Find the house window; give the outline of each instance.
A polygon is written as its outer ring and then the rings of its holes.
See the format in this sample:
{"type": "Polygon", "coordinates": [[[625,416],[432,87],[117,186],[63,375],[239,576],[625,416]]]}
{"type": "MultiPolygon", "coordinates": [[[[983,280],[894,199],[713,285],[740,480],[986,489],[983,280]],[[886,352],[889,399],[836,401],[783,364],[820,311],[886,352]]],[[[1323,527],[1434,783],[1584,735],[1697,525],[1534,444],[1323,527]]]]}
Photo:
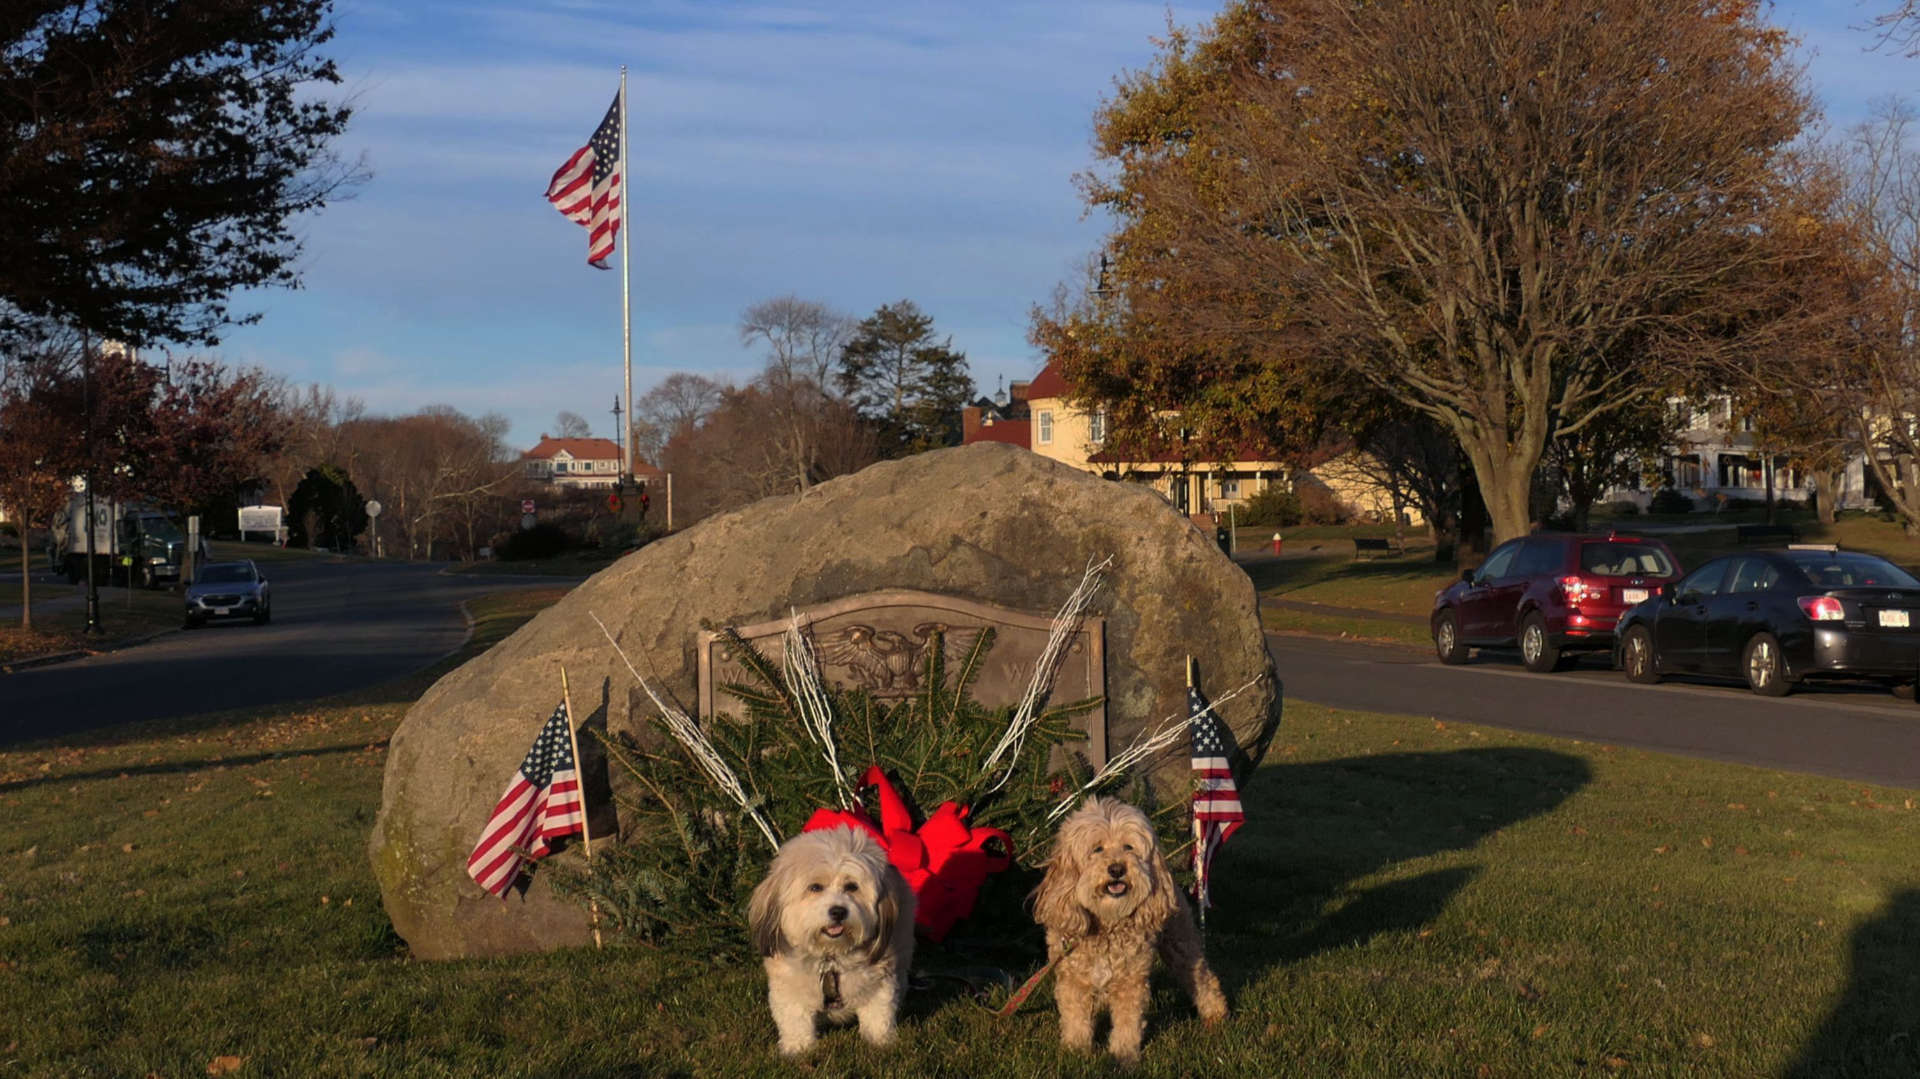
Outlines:
{"type": "Polygon", "coordinates": [[[1094,444],[1100,444],[1104,442],[1107,434],[1107,418],[1104,410],[1097,410],[1091,416],[1089,422],[1089,441],[1094,444]]]}
{"type": "Polygon", "coordinates": [[[567,463],[562,461],[555,461],[552,469],[556,473],[563,473],[568,471],[567,463]]]}
{"type": "Polygon", "coordinates": [[[1238,499],[1240,495],[1240,484],[1238,478],[1224,478],[1219,481],[1219,497],[1223,499],[1238,499]]]}
{"type": "Polygon", "coordinates": [[[1039,444],[1051,444],[1053,433],[1053,416],[1051,411],[1044,410],[1037,413],[1036,428],[1036,439],[1039,444]]]}

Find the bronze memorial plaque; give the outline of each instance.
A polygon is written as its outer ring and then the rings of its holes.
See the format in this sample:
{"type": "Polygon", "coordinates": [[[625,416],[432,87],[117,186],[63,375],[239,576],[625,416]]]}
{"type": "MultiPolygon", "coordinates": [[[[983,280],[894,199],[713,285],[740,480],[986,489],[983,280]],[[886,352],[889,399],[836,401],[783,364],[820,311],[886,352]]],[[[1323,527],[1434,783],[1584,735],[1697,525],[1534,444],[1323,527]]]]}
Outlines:
{"type": "MultiPolygon", "coordinates": [[[[813,648],[824,680],[841,688],[862,688],[879,697],[906,697],[918,691],[926,649],[939,633],[950,661],[964,654],[985,626],[995,629],[995,642],[973,687],[973,697],[988,708],[1016,705],[1024,694],[1051,630],[1052,614],[1024,612],[970,600],[914,590],[892,589],[852,596],[797,611],[813,648]]],[[[1097,768],[1107,758],[1103,617],[1085,615],[1062,656],[1048,701],[1059,704],[1099,697],[1102,702],[1075,721],[1089,734],[1084,753],[1097,768]]],[[[745,706],[722,686],[749,681],[745,670],[731,655],[727,642],[720,632],[703,631],[698,640],[699,709],[703,718],[722,712],[744,715],[745,706]]],[[[790,618],[734,628],[740,636],[777,661],[790,618]]]]}

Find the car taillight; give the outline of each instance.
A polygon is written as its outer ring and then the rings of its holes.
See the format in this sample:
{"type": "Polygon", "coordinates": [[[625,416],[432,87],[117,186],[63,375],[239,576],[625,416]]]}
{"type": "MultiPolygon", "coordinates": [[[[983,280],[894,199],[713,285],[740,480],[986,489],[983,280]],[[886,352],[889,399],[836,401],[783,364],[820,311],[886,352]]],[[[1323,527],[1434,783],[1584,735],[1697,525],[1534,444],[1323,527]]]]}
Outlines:
{"type": "Polygon", "coordinates": [[[1578,605],[1601,600],[1605,594],[1605,586],[1591,582],[1578,576],[1568,576],[1560,579],[1559,584],[1569,605],[1578,605]]]}
{"type": "Polygon", "coordinates": [[[1830,596],[1807,596],[1798,598],[1799,606],[1810,620],[1818,622],[1825,621],[1840,621],[1844,619],[1844,608],[1839,600],[1830,596]]]}

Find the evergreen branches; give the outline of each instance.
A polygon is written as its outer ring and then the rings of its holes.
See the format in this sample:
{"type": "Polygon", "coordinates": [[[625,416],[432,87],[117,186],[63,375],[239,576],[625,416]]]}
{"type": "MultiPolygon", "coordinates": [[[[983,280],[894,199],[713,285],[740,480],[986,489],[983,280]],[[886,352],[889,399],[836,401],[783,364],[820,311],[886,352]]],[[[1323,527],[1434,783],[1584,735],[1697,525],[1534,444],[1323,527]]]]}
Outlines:
{"type": "MultiPolygon", "coordinates": [[[[1052,838],[1049,812],[1065,792],[1124,787],[1124,777],[1097,774],[1077,745],[1086,738],[1073,721],[1099,704],[1098,698],[1048,706],[1032,694],[1018,706],[989,709],[971,695],[996,637],[989,627],[949,662],[944,639],[936,637],[924,651],[915,694],[895,700],[825,685],[798,621],[783,636],[778,660],[731,632],[725,640],[745,676],[724,688],[744,705],[744,714],[710,716],[699,726],[665,701],[622,654],[622,660],[658,712],[635,735],[605,739],[620,788],[623,843],[617,852],[561,874],[563,891],[597,902],[609,925],[640,938],[697,954],[744,954],[744,902],[765,868],[767,843],[798,832],[817,809],[862,805],[850,776],[874,764],[891,777],[920,823],[946,801],[967,807],[969,826],[1000,828],[1012,837],[1016,853],[1043,851],[1052,838]]],[[[987,882],[997,908],[1014,909],[1026,884],[1011,877],[987,882]]],[[[1091,567],[1072,609],[1083,610],[1097,567],[1091,567]]],[[[1144,799],[1145,784],[1134,785],[1134,801],[1144,799]]]]}

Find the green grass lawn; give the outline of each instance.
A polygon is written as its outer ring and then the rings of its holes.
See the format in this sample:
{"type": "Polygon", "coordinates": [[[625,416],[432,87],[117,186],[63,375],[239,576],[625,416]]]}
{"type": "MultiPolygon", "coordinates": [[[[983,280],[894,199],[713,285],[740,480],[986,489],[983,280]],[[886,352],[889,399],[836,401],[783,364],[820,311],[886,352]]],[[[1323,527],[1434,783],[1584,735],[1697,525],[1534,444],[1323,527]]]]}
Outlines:
{"type": "MultiPolygon", "coordinates": [[[[1235,1010],[1226,1025],[1207,1030],[1167,982],[1158,982],[1141,1074],[1353,1076],[1794,1076],[1917,1074],[1920,922],[1920,818],[1913,793],[1431,721],[1290,704],[1270,758],[1247,789],[1249,823],[1220,855],[1209,949],[1235,1010]]],[[[143,725],[0,753],[0,805],[10,826],[0,840],[0,1075],[556,1076],[783,1075],[758,970],[622,945],[506,960],[411,962],[382,912],[366,857],[390,732],[433,672],[343,698],[286,708],[143,725]]],[[[873,1052],[847,1032],[827,1036],[808,1071],[834,1075],[1113,1075],[1107,1061],[1061,1054],[1049,992],[1004,1022],[939,981],[909,998],[897,1048],[873,1052]]],[[[471,656],[561,593],[482,601],[471,656]]],[[[965,960],[963,947],[928,949],[929,960],[965,960]]]]}

